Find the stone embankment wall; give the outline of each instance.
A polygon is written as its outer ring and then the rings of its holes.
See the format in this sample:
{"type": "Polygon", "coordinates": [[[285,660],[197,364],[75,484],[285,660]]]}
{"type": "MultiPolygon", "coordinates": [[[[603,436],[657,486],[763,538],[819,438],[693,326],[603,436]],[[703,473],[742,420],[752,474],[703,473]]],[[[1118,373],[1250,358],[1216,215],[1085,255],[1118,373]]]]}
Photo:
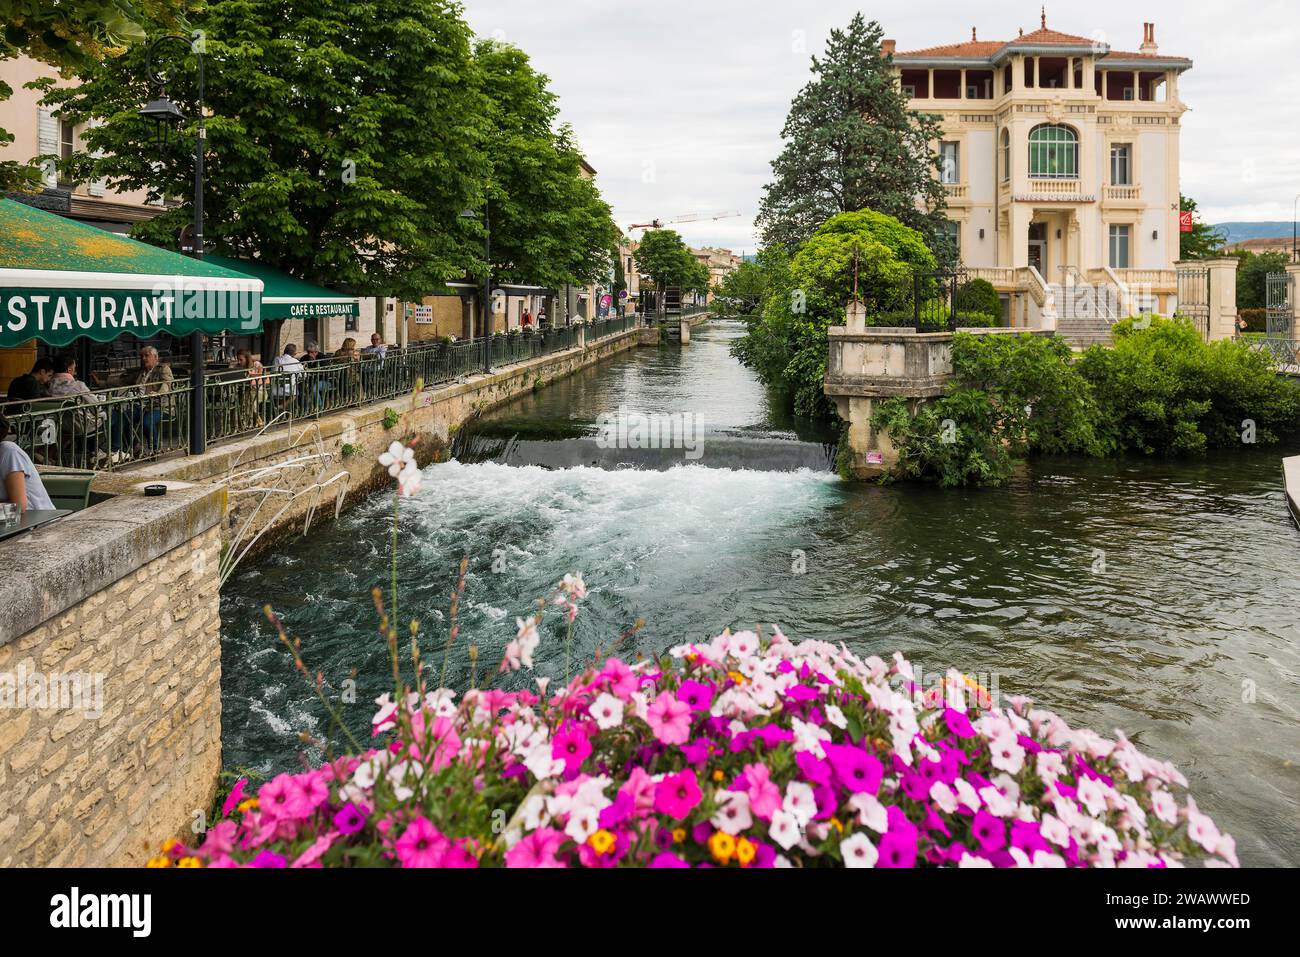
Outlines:
{"type": "Polygon", "coordinates": [[[145,497],[138,487],[0,546],[7,569],[0,590],[0,740],[0,866],[118,866],[144,863],[165,836],[192,836],[191,825],[208,813],[220,771],[220,629],[217,576],[223,496],[219,489],[178,484],[162,497],[145,497]]]}

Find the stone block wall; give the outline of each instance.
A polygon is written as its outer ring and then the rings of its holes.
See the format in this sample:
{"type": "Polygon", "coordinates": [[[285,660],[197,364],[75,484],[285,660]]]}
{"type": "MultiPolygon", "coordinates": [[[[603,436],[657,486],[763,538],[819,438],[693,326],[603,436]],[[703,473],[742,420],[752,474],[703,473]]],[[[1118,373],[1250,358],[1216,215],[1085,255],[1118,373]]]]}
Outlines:
{"type": "Polygon", "coordinates": [[[69,579],[56,578],[37,560],[27,566],[40,591],[16,590],[15,616],[5,626],[57,609],[38,624],[16,633],[0,633],[0,866],[130,866],[144,863],[167,836],[192,836],[191,825],[210,809],[220,770],[220,635],[217,568],[221,545],[219,496],[210,490],[177,488],[159,500],[126,493],[0,547],[0,558],[21,562],[23,551],[60,556],[73,568],[69,579]]]}

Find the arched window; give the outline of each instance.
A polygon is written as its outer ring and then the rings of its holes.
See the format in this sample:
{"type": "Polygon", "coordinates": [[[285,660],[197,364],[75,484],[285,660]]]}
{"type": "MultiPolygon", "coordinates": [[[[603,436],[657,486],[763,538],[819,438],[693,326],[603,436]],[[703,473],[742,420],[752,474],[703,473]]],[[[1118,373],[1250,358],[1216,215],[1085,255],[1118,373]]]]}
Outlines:
{"type": "Polygon", "coordinates": [[[1010,182],[1011,176],[1011,140],[1009,130],[1003,128],[1001,135],[1001,155],[1002,169],[1001,174],[1002,182],[1010,182]]]}
{"type": "Polygon", "coordinates": [[[1078,149],[1078,137],[1073,128],[1059,124],[1045,124],[1035,127],[1029,134],[1029,148],[1028,171],[1031,178],[1077,179],[1079,174],[1078,149]]]}

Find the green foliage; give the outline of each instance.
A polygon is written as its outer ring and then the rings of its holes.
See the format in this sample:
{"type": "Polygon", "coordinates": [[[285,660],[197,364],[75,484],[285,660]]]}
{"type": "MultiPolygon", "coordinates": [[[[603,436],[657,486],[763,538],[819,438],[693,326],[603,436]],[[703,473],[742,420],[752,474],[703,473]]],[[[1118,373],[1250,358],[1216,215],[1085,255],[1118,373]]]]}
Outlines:
{"type": "Polygon", "coordinates": [[[683,291],[704,291],[708,290],[709,274],[707,268],[695,257],[678,232],[668,229],[654,229],[645,233],[636,252],[636,262],[641,274],[649,279],[660,294],[670,288],[677,288],[683,291]]]}
{"type": "Polygon", "coordinates": [[[1055,337],[956,334],[953,344],[954,375],[944,395],[913,410],[903,399],[880,403],[872,420],[873,428],[886,430],[899,453],[899,463],[889,478],[934,480],[945,486],[1001,484],[1007,480],[1018,457],[1036,454],[1191,454],[1217,447],[1236,447],[1247,441],[1269,444],[1300,426],[1300,388],[1276,373],[1269,358],[1231,340],[1206,344],[1186,320],[1143,317],[1125,319],[1114,326],[1115,347],[1094,346],[1075,362],[1065,341],[1055,337]]]}
{"type": "MultiPolygon", "coordinates": [[[[1226,239],[1220,231],[1194,217],[1192,233],[1180,233],[1180,259],[1185,260],[1210,258],[1221,255],[1226,239]]],[[[1180,195],[1180,211],[1196,213],[1198,209],[1197,203],[1188,197],[1180,195]]]]}
{"type": "Polygon", "coordinates": [[[920,232],[946,265],[956,261],[944,225],[945,192],[937,177],[938,159],[931,145],[941,139],[941,129],[935,116],[914,112],[892,73],[890,58],[881,54],[882,27],[856,14],[845,30],[832,30],[824,56],[811,58],[812,80],[794,97],[782,133],[785,146],[773,164],[773,181],[766,186],[757,221],[766,245],[780,244],[795,250],[831,215],[870,208],[890,215],[920,232]]]}
{"type": "Polygon", "coordinates": [[[1239,260],[1236,278],[1237,306],[1239,311],[1259,309],[1267,309],[1267,278],[1270,273],[1282,273],[1291,259],[1283,252],[1268,252],[1257,254],[1247,251],[1240,251],[1230,254],[1239,260]]]}
{"type": "Polygon", "coordinates": [[[343,443],[340,450],[341,456],[344,460],[351,457],[359,453],[359,448],[353,444],[347,443],[343,443]]]}
{"type": "Polygon", "coordinates": [[[385,407],[382,421],[382,425],[385,430],[390,430],[396,427],[400,421],[400,414],[395,410],[390,407],[385,407]]]}
{"type": "Polygon", "coordinates": [[[956,296],[956,307],[961,316],[980,314],[999,318],[1002,311],[1001,301],[993,285],[985,279],[975,279],[965,283],[958,288],[956,296]]]}
{"type": "Polygon", "coordinates": [[[719,315],[730,316],[749,316],[761,309],[767,290],[766,274],[762,264],[755,262],[743,262],[737,269],[726,275],[717,288],[714,308],[719,315]]]}
{"type": "MultiPolygon", "coordinates": [[[[485,94],[470,47],[472,34],[455,3],[439,0],[214,0],[194,11],[191,25],[206,32],[207,155],[205,209],[207,238],[219,251],[260,258],[304,279],[336,282],[361,292],[419,299],[481,257],[481,241],[460,211],[481,206],[491,167],[485,150],[492,100],[485,94]]],[[[68,166],[75,181],[103,177],[119,188],[148,190],[154,198],[192,195],[194,122],[173,133],[170,148],[159,150],[152,125],[136,113],[149,94],[140,48],[90,70],[80,86],[50,93],[49,100],[74,122],[105,121],[85,133],[86,149],[68,166]]],[[[191,118],[195,115],[196,72],[193,53],[169,46],[170,94],[191,118]]],[[[193,215],[187,203],[135,228],[141,239],[168,246],[193,215]]]]}
{"type": "MultiPolygon", "coordinates": [[[[89,68],[102,58],[114,56],[128,45],[145,40],[145,24],[150,23],[174,30],[180,23],[182,4],[177,0],[61,0],[57,4],[45,0],[0,0],[0,61],[25,55],[55,67],[64,74],[89,68]]],[[[38,168],[33,162],[0,161],[0,195],[9,190],[32,189],[39,186],[38,168]]],[[[12,95],[12,88],[0,80],[0,104],[12,95]]],[[[0,127],[0,147],[13,142],[14,136],[0,127]]]]}
{"type": "Polygon", "coordinates": [[[1300,426],[1300,388],[1284,377],[1277,376],[1270,357],[1235,341],[1202,342],[1196,328],[1182,319],[1125,319],[1114,326],[1114,348],[1091,347],[1079,360],[1078,369],[1092,387],[1098,405],[1097,432],[1107,453],[1188,454],[1218,447],[1239,447],[1247,436],[1259,444],[1271,444],[1300,426]]]}
{"type": "Polygon", "coordinates": [[[796,413],[809,416],[829,414],[831,408],[823,393],[828,351],[828,327],[843,322],[845,307],[853,293],[856,264],[859,295],[868,305],[870,316],[907,314],[906,324],[911,324],[912,273],[928,273],[936,268],[935,259],[919,233],[889,216],[869,210],[837,214],[822,224],[791,260],[780,245],[761,252],[758,267],[762,272],[765,298],[761,312],[748,318],[747,335],[733,346],[733,354],[765,380],[791,395],[796,413]]]}
{"type": "Polygon", "coordinates": [[[581,158],[569,126],[556,127],[559,111],[557,96],[547,87],[548,78],[534,70],[527,55],[517,47],[491,40],[481,40],[474,47],[474,62],[488,102],[488,123],[484,146],[492,163],[490,201],[493,277],[496,281],[534,284],[555,287],[570,283],[582,285],[610,275],[611,251],[620,238],[609,209],[591,180],[582,175],[581,158]]]}

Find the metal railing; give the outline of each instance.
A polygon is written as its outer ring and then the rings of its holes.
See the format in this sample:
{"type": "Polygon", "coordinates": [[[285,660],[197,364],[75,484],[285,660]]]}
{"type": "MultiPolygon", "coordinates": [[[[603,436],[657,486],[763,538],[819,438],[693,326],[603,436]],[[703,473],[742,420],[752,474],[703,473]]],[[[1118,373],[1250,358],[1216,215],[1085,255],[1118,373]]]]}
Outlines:
{"type": "MultiPolygon", "coordinates": [[[[209,373],[204,384],[205,432],[208,443],[254,434],[275,422],[310,418],[410,394],[417,388],[444,384],[484,370],[483,340],[429,343],[390,349],[385,355],[355,354],[351,357],[338,356],[255,372],[240,368],[209,373]]],[[[141,387],[127,386],[69,396],[0,403],[14,440],[40,465],[106,471],[188,450],[192,391],[188,383],[173,382],[169,391],[146,395],[141,387]]],[[[562,326],[536,331],[494,335],[491,341],[492,366],[507,366],[577,347],[578,326],[562,326]]],[[[638,315],[596,320],[586,326],[587,344],[637,327],[638,315]]]]}
{"type": "Polygon", "coordinates": [[[1250,351],[1264,353],[1270,355],[1274,361],[1278,372],[1300,377],[1300,339],[1269,336],[1252,336],[1238,337],[1238,341],[1244,342],[1250,351]]]}

